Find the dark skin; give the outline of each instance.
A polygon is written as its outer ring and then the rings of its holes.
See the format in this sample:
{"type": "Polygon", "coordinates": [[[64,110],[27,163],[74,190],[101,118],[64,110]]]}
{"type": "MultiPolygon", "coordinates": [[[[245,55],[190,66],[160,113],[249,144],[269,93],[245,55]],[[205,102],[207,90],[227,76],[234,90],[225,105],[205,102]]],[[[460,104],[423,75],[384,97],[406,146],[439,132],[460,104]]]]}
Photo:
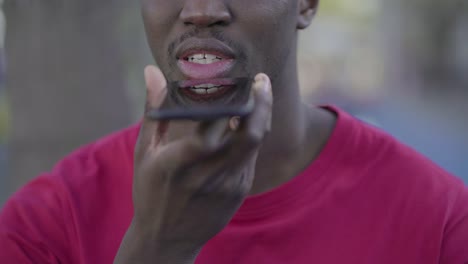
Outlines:
{"type": "Polygon", "coordinates": [[[301,102],[297,73],[297,35],[299,30],[308,27],[314,15],[319,0],[171,0],[142,0],[142,12],[150,48],[161,69],[150,66],[145,69],[147,88],[146,110],[158,108],[167,92],[164,87],[166,82],[184,79],[183,75],[176,66],[177,58],[175,52],[179,44],[190,38],[215,38],[224,42],[234,50],[236,63],[229,77],[247,76],[254,78],[253,93],[255,100],[255,108],[250,116],[240,121],[234,118],[203,123],[185,122],[157,122],[145,118],[136,147],[133,193],[135,212],[132,223],[125,236],[114,263],[194,263],[197,255],[207,241],[221,231],[233,216],[247,195],[268,191],[290,180],[310,164],[322,149],[333,129],[335,121],[334,115],[324,110],[306,105],[301,102]]]}

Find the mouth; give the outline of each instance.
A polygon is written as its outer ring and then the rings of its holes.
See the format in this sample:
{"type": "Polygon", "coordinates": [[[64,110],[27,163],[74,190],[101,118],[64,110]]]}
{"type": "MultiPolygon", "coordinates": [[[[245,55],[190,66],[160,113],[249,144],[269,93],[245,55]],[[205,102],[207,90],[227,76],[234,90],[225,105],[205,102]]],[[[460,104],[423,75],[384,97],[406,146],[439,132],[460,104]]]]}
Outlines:
{"type": "Polygon", "coordinates": [[[181,94],[192,101],[199,102],[215,102],[220,103],[229,101],[231,96],[235,93],[235,88],[236,84],[233,79],[212,79],[210,80],[189,80],[180,82],[178,88],[181,94]]]}
{"type": "Polygon", "coordinates": [[[181,87],[183,92],[189,99],[200,102],[201,101],[212,102],[227,96],[235,89],[233,81],[228,79],[233,77],[232,74],[236,61],[236,57],[234,51],[227,45],[215,39],[205,39],[193,38],[183,43],[178,48],[176,52],[177,65],[185,80],[181,82],[181,87]]]}

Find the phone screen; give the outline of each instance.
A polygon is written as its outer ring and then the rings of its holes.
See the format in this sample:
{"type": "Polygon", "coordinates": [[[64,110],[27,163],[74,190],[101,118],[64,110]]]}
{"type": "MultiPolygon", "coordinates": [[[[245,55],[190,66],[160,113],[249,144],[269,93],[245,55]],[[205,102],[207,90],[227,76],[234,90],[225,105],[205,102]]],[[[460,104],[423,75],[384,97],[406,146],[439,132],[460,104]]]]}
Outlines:
{"type": "Polygon", "coordinates": [[[171,82],[167,84],[167,95],[164,102],[159,109],[152,110],[147,113],[147,116],[152,119],[161,120],[187,119],[192,120],[208,120],[236,116],[246,116],[252,111],[254,103],[251,91],[253,80],[248,78],[225,78],[227,79],[203,80],[190,80],[171,82]]]}

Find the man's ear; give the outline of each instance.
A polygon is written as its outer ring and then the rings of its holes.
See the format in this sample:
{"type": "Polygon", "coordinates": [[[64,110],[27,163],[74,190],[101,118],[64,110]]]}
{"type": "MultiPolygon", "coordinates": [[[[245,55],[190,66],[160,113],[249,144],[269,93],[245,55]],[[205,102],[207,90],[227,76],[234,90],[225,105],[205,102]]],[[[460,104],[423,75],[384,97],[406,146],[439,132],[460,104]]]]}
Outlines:
{"type": "Polygon", "coordinates": [[[297,24],[297,28],[300,29],[304,29],[308,27],[311,23],[311,22],[315,15],[318,7],[319,0],[299,0],[299,11],[297,24]]]}

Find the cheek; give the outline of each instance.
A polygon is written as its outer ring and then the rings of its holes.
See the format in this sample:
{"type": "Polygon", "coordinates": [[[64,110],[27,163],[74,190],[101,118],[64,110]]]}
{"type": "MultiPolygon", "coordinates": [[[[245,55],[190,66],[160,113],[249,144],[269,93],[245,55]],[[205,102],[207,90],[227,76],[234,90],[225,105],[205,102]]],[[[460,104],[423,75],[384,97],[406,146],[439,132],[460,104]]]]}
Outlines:
{"type": "Polygon", "coordinates": [[[252,40],[252,49],[250,53],[265,58],[261,61],[257,62],[263,64],[258,66],[263,70],[267,70],[268,66],[276,64],[275,59],[282,56],[282,54],[286,54],[291,47],[288,43],[295,37],[296,27],[296,19],[297,1],[287,0],[240,0],[245,8],[239,8],[238,22],[241,24],[246,35],[245,37],[252,40]]]}
{"type": "Polygon", "coordinates": [[[164,48],[167,43],[163,42],[168,39],[168,37],[178,17],[178,5],[176,0],[143,0],[141,12],[149,45],[154,57],[158,61],[162,61],[166,53],[164,48]]]}
{"type": "Polygon", "coordinates": [[[237,5],[240,7],[236,9],[237,18],[239,22],[245,25],[250,25],[252,29],[257,31],[258,34],[275,29],[277,29],[277,26],[283,24],[292,17],[293,7],[295,7],[291,4],[295,1],[287,1],[287,3],[283,1],[263,0],[253,0],[249,1],[245,0],[241,0],[242,4],[237,5]]]}

